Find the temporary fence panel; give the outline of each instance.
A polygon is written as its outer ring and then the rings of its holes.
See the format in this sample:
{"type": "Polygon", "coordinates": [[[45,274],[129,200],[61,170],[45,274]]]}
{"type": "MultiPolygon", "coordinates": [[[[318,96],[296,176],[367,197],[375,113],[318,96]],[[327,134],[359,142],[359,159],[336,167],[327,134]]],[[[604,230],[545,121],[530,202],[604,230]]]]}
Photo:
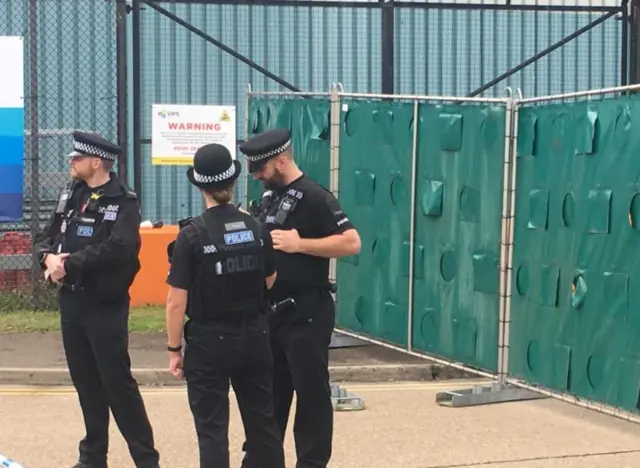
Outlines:
{"type": "Polygon", "coordinates": [[[338,298],[337,322],[339,326],[379,338],[398,345],[407,346],[409,274],[410,270],[410,204],[413,109],[413,102],[373,101],[346,97],[341,100],[339,151],[339,199],[342,207],[361,235],[362,247],[359,255],[344,258],[337,262],[338,298]]]}
{"type": "Polygon", "coordinates": [[[640,271],[640,260],[636,254],[640,247],[640,160],[637,155],[640,144],[640,98],[634,94],[573,102],[523,101],[518,111],[516,207],[510,324],[509,374],[517,379],[567,395],[573,395],[631,411],[638,411],[640,388],[640,294],[633,293],[640,271]]]}
{"type": "Polygon", "coordinates": [[[362,247],[359,255],[338,261],[338,326],[359,334],[399,346],[429,353],[493,371],[498,369],[500,290],[501,219],[503,191],[503,168],[505,155],[506,99],[493,101],[458,98],[431,99],[418,103],[417,120],[414,116],[416,101],[390,95],[383,100],[344,93],[340,103],[339,176],[340,203],[361,234],[362,247]]]}
{"type": "MultiPolygon", "coordinates": [[[[330,101],[326,92],[324,96],[309,97],[294,93],[250,93],[248,97],[248,110],[247,133],[248,137],[272,128],[285,128],[290,129],[292,136],[293,155],[300,168],[310,177],[329,189],[330,153],[330,101]]],[[[252,174],[247,174],[247,204],[253,199],[258,204],[263,190],[262,182],[253,180],[252,174]]]]}
{"type": "Polygon", "coordinates": [[[506,109],[505,103],[428,103],[420,103],[415,218],[415,249],[413,321],[414,348],[423,350],[497,372],[501,236],[501,222],[505,144],[506,109]]]}

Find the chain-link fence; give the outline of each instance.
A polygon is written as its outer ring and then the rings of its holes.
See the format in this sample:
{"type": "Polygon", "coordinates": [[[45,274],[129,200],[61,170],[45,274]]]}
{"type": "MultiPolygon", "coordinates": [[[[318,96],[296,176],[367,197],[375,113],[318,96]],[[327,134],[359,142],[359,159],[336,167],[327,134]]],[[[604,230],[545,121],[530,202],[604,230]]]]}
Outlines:
{"type": "MultiPolygon", "coordinates": [[[[145,217],[170,223],[203,210],[201,195],[186,180],[183,166],[154,166],[151,161],[151,104],[200,104],[236,106],[237,139],[245,138],[245,115],[247,83],[257,92],[297,91],[327,92],[331,83],[342,82],[345,92],[392,93],[461,96],[505,97],[505,87],[521,88],[525,96],[530,96],[625,84],[627,79],[627,48],[630,18],[626,0],[606,0],[586,3],[575,0],[518,0],[489,2],[485,0],[444,1],[408,0],[310,1],[250,2],[246,0],[203,2],[180,0],[132,0],[134,15],[132,25],[134,118],[132,123],[135,135],[131,150],[136,171],[135,187],[141,195],[145,217]]],[[[238,195],[244,193],[245,177],[237,183],[238,195]]]]}
{"type": "MultiPolygon", "coordinates": [[[[118,79],[119,48],[124,47],[117,34],[122,16],[116,10],[125,8],[124,2],[96,0],[5,0],[0,3],[0,36],[14,36],[22,38],[24,71],[24,155],[20,168],[22,182],[21,216],[0,221],[0,311],[55,307],[55,288],[47,286],[32,253],[33,240],[54,211],[61,189],[69,182],[67,154],[72,150],[72,131],[77,130],[97,133],[115,142],[119,140],[118,125],[123,123],[118,110],[126,95],[119,91],[126,82],[118,79]]],[[[4,67],[14,67],[18,64],[4,63],[4,67]]]]}

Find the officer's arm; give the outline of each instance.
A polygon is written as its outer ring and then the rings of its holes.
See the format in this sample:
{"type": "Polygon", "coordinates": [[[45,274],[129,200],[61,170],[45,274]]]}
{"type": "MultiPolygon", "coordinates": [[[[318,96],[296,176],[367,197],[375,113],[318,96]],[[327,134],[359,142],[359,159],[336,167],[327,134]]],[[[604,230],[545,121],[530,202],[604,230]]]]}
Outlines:
{"type": "Polygon", "coordinates": [[[192,279],[191,244],[188,237],[189,226],[180,231],[173,247],[170,270],[166,281],[169,286],[166,304],[166,313],[165,313],[168,342],[169,346],[175,347],[180,345],[182,340],[182,332],[187,305],[188,291],[191,287],[192,279]]]}
{"type": "Polygon", "coordinates": [[[324,196],[320,197],[317,203],[312,203],[313,217],[318,234],[318,238],[300,238],[299,252],[304,254],[327,258],[336,258],[359,254],[361,247],[361,242],[359,234],[342,209],[338,201],[331,193],[327,192],[324,196]]]}
{"type": "Polygon", "coordinates": [[[61,214],[56,214],[55,209],[43,230],[36,234],[34,241],[34,250],[38,257],[38,261],[41,267],[45,269],[44,260],[45,255],[49,253],[55,253],[54,241],[60,230],[62,217],[61,214]]]}
{"type": "MultiPolygon", "coordinates": [[[[118,214],[108,238],[99,243],[91,245],[70,255],[66,260],[65,267],[66,272],[71,274],[80,271],[85,271],[104,267],[120,263],[128,259],[133,259],[137,254],[137,247],[139,239],[139,228],[141,220],[141,216],[136,198],[127,198],[120,206],[118,214]]],[[[110,221],[102,221],[105,223],[110,221]]]]}
{"type": "Polygon", "coordinates": [[[276,280],[277,275],[276,268],[276,257],[273,248],[272,240],[268,229],[265,225],[261,225],[261,237],[265,254],[265,283],[267,290],[270,290],[273,286],[276,280]]]}

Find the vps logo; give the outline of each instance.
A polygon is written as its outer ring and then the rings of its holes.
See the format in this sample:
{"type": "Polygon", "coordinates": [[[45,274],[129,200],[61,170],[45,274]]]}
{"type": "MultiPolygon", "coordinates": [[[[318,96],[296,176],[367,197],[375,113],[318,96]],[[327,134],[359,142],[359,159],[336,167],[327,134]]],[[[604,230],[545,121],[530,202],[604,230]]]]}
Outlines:
{"type": "Polygon", "coordinates": [[[169,111],[162,109],[156,114],[160,117],[164,119],[164,118],[171,117],[179,117],[180,113],[175,111],[169,111]]]}

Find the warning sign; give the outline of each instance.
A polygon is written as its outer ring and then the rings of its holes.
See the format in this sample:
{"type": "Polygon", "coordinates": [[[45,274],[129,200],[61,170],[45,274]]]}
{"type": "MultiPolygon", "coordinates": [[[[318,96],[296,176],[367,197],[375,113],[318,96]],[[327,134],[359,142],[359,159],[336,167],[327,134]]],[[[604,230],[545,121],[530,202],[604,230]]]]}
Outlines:
{"type": "Polygon", "coordinates": [[[225,122],[227,122],[231,120],[231,119],[226,109],[224,109],[221,116],[220,121],[225,122]]]}

